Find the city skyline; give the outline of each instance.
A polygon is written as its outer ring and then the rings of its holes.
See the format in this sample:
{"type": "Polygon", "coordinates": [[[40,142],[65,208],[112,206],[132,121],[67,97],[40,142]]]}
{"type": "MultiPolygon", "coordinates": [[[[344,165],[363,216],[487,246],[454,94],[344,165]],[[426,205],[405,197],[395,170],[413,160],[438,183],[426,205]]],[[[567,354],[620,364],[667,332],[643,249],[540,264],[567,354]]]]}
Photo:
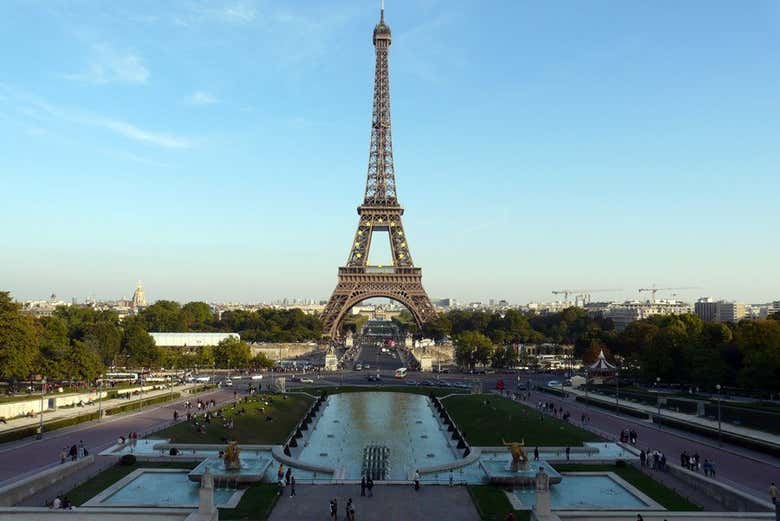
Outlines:
{"type": "MultiPolygon", "coordinates": [[[[771,271],[780,261],[769,212],[779,187],[778,168],[778,108],[777,32],[780,10],[770,2],[756,2],[749,11],[724,2],[649,6],[594,3],[570,12],[561,7],[496,2],[486,9],[470,2],[424,0],[387,5],[387,17],[394,30],[391,83],[397,178],[409,235],[432,297],[454,296],[465,301],[501,297],[513,302],[550,301],[552,289],[622,287],[625,297],[648,285],[701,287],[677,296],[690,302],[703,295],[755,303],[778,300],[780,283],[771,271]]],[[[379,8],[343,0],[326,8],[311,1],[281,8],[253,2],[121,6],[99,11],[82,5],[8,3],[0,42],[23,51],[8,57],[7,79],[0,82],[0,140],[7,152],[0,160],[0,173],[8,193],[0,215],[9,223],[0,255],[0,281],[20,301],[48,295],[124,295],[134,280],[143,279],[152,299],[253,301],[296,295],[327,297],[352,234],[365,180],[373,65],[370,36],[379,8]]]]}

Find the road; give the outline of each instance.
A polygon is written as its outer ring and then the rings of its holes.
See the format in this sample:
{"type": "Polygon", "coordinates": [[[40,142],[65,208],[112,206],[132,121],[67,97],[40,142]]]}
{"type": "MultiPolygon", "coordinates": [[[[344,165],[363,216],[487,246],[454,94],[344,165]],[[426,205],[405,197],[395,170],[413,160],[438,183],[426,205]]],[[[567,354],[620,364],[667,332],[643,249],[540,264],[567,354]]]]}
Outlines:
{"type": "Polygon", "coordinates": [[[400,357],[394,348],[387,348],[390,350],[384,354],[377,345],[371,344],[365,344],[361,346],[359,355],[356,361],[364,367],[368,364],[371,368],[367,370],[374,373],[378,370],[381,372],[392,372],[403,366],[400,357]]]}
{"type": "MultiPolygon", "coordinates": [[[[126,436],[133,431],[143,434],[160,428],[172,421],[173,411],[178,409],[180,414],[185,413],[182,404],[187,399],[195,399],[190,396],[159,407],[146,408],[142,412],[111,419],[105,419],[100,422],[91,422],[64,429],[53,431],[47,434],[40,441],[30,438],[0,445],[0,483],[5,481],[58,462],[60,450],[82,440],[90,453],[96,454],[113,444],[120,435],[126,436]]],[[[233,399],[233,391],[223,390],[200,395],[202,399],[215,399],[219,404],[233,399]]]]}

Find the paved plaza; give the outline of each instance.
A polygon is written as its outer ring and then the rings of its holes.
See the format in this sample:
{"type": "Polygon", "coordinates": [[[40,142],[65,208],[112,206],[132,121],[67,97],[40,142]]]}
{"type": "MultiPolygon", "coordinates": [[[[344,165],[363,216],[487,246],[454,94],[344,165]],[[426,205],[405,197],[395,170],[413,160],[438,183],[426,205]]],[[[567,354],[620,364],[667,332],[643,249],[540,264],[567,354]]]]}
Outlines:
{"type": "Polygon", "coordinates": [[[467,490],[462,487],[424,486],[416,492],[411,485],[390,485],[374,487],[374,497],[361,497],[359,485],[310,485],[296,487],[296,496],[291,498],[287,493],[279,500],[268,521],[306,520],[311,521],[330,521],[329,510],[329,502],[336,497],[338,501],[338,520],[344,519],[344,508],[349,497],[353,500],[356,521],[426,521],[442,519],[449,521],[476,521],[480,519],[467,490]]]}

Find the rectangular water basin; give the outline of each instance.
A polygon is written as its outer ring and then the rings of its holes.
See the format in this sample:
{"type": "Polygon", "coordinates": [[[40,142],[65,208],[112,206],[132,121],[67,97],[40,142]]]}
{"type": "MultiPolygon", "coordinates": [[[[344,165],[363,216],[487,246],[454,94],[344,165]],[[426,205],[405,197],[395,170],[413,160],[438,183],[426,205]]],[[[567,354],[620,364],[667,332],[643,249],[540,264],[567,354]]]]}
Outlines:
{"type": "MultiPolygon", "coordinates": [[[[105,506],[142,507],[197,507],[199,500],[199,484],[189,480],[187,470],[169,469],[138,469],[110,487],[94,498],[85,503],[84,507],[105,506]]],[[[215,488],[214,493],[214,501],[217,506],[226,506],[231,507],[236,504],[242,492],[233,489],[215,488]]]]}
{"type": "MultiPolygon", "coordinates": [[[[648,498],[639,496],[640,491],[632,492],[628,487],[632,487],[612,473],[596,473],[579,475],[575,473],[562,475],[561,482],[550,487],[550,495],[552,508],[562,510],[570,509],[575,510],[579,509],[594,510],[602,509],[611,510],[620,510],[629,509],[633,510],[660,509],[659,505],[648,498]]],[[[532,487],[523,489],[517,489],[512,492],[524,506],[532,507],[536,501],[536,490],[532,487]]]]}

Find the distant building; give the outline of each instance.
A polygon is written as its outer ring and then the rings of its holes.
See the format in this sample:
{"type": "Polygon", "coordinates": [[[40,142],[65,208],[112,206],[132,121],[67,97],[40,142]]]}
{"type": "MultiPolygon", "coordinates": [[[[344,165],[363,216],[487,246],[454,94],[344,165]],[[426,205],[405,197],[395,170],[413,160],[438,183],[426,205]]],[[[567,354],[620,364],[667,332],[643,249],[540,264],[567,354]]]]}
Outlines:
{"type": "Polygon", "coordinates": [[[237,333],[214,333],[192,332],[181,333],[169,332],[151,332],[150,334],[158,347],[162,347],[181,348],[185,350],[209,346],[215,346],[227,338],[234,338],[240,341],[240,335],[237,333]]]}
{"type": "Polygon", "coordinates": [[[700,298],[694,305],[694,311],[703,321],[710,322],[736,322],[746,317],[747,313],[745,304],[741,303],[725,301],[723,300],[715,301],[710,298],[700,298]]]}
{"type": "Polygon", "coordinates": [[[621,331],[627,327],[631,322],[648,318],[655,315],[678,315],[692,312],[689,304],[674,300],[670,301],[658,300],[652,302],[627,301],[621,304],[610,304],[604,314],[605,317],[612,320],[616,330],[621,331]]]}
{"type": "Polygon", "coordinates": [[[133,294],[132,299],[132,306],[136,308],[143,308],[147,306],[147,303],[143,286],[141,282],[139,281],[133,294]]]}

